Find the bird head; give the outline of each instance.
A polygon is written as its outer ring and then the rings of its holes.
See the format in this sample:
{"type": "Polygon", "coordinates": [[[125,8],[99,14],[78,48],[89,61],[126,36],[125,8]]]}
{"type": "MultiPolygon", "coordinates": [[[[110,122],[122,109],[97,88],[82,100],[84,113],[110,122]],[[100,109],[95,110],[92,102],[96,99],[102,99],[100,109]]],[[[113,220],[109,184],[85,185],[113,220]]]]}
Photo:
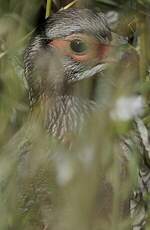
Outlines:
{"type": "Polygon", "coordinates": [[[111,36],[111,32],[103,13],[90,10],[91,9],[69,9],[57,13],[46,19],[44,23],[36,30],[25,52],[25,73],[28,84],[31,97],[34,103],[35,95],[40,95],[45,87],[50,91],[56,93],[56,91],[60,93],[60,87],[63,92],[75,82],[91,77],[103,70],[106,62],[105,60],[110,48],[111,36]],[[33,74],[38,70],[41,79],[37,81],[37,75],[33,74]],[[54,54],[58,59],[54,58],[53,67],[51,65],[54,54]],[[54,73],[52,75],[53,69],[55,69],[54,73]],[[59,63],[61,63],[61,69],[59,63]],[[50,76],[47,75],[48,72],[50,76]]]}

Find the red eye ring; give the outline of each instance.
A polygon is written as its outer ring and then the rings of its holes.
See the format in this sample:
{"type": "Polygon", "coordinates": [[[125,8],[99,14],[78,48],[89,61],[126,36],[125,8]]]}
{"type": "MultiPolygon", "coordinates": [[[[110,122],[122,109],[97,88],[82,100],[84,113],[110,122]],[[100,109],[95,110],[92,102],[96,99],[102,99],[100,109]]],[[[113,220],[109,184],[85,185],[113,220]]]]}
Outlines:
{"type": "Polygon", "coordinates": [[[78,35],[72,35],[68,36],[65,38],[57,38],[51,41],[50,41],[49,45],[55,48],[65,56],[67,56],[71,58],[76,61],[81,62],[90,62],[95,60],[100,61],[104,59],[108,54],[111,47],[110,45],[100,43],[99,41],[91,36],[87,35],[83,35],[82,34],[78,35]]]}

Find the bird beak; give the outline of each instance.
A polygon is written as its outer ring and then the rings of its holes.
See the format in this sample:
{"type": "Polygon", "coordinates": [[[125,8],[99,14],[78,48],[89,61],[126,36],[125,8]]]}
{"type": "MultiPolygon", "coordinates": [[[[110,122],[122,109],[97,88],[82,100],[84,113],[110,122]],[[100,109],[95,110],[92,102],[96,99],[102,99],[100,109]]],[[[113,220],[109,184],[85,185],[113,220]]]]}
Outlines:
{"type": "Polygon", "coordinates": [[[124,37],[116,33],[112,32],[112,39],[111,44],[115,46],[119,45],[117,46],[123,45],[127,45],[128,43],[128,38],[126,37],[124,37]]]}

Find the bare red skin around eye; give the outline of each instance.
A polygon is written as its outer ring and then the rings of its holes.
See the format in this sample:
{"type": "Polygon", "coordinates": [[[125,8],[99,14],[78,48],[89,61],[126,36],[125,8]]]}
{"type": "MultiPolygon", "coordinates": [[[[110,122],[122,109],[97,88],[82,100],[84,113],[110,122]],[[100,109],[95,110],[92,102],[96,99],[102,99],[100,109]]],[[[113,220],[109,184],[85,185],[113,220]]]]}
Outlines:
{"type": "Polygon", "coordinates": [[[70,50],[69,44],[70,46],[70,41],[68,40],[58,39],[54,39],[56,40],[51,41],[49,45],[50,45],[58,49],[63,55],[68,56],[75,60],[76,61],[83,62],[87,62],[95,60],[93,59],[100,60],[100,61],[106,57],[110,49],[110,46],[108,45],[98,43],[98,42],[92,45],[92,48],[88,50],[88,52],[84,54],[79,54],[79,55],[70,50]]]}
{"type": "Polygon", "coordinates": [[[101,60],[107,57],[108,54],[111,48],[111,46],[110,45],[100,44],[99,43],[98,52],[98,58],[101,60]]]}

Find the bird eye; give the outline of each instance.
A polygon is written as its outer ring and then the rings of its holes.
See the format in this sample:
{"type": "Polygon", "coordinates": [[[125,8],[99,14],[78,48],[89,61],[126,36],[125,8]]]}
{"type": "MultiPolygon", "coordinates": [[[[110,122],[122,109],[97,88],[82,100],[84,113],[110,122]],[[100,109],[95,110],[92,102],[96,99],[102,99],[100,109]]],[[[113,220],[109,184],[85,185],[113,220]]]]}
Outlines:
{"type": "Polygon", "coordinates": [[[72,40],[70,44],[70,47],[73,52],[80,54],[85,53],[83,52],[87,51],[88,47],[85,43],[86,42],[81,41],[83,40],[76,39],[74,40],[72,40]]]}

